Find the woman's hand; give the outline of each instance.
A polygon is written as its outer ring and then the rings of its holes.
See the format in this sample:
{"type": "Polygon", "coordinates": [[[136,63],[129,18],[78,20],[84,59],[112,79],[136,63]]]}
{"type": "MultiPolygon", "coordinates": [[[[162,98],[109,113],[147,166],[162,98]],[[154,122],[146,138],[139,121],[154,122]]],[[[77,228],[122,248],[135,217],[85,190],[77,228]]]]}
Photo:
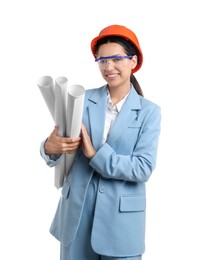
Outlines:
{"type": "Polygon", "coordinates": [[[86,128],[83,123],[82,126],[82,149],[84,153],[85,156],[90,159],[96,154],[96,152],[92,144],[90,137],[87,132],[86,128]]]}
{"type": "Polygon", "coordinates": [[[47,155],[59,154],[66,153],[71,153],[69,154],[75,153],[78,148],[79,148],[81,141],[81,137],[75,137],[71,138],[67,137],[61,137],[57,135],[58,131],[58,127],[55,127],[55,128],[45,143],[44,148],[47,155]]]}

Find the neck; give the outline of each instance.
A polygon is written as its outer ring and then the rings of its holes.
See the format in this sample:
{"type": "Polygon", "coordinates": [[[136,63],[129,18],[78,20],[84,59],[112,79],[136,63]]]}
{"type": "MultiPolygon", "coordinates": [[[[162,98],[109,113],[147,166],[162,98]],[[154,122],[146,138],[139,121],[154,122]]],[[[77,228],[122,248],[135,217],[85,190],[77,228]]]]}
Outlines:
{"type": "Polygon", "coordinates": [[[108,86],[108,88],[110,95],[111,100],[114,106],[116,104],[121,100],[129,93],[130,89],[130,83],[129,85],[125,87],[121,86],[123,87],[112,87],[108,86]]]}

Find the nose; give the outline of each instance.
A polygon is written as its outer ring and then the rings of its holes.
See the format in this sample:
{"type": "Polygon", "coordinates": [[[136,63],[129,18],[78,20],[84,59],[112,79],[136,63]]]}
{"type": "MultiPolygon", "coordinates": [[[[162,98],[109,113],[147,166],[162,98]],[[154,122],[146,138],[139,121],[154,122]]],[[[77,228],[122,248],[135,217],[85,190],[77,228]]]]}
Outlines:
{"type": "Polygon", "coordinates": [[[106,67],[107,68],[110,64],[110,67],[113,67],[112,61],[108,60],[106,60],[105,68],[106,67]]]}

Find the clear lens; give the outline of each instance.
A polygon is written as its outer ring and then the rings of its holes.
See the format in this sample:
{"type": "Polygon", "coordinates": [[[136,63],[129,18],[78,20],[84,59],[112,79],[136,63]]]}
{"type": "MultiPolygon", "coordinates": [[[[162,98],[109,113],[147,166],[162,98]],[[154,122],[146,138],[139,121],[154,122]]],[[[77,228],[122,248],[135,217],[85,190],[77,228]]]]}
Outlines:
{"type": "Polygon", "coordinates": [[[107,56],[105,57],[101,57],[96,59],[95,61],[98,62],[98,63],[101,68],[105,68],[109,63],[112,67],[113,66],[119,67],[123,65],[123,60],[126,59],[130,59],[134,56],[107,56]]]}

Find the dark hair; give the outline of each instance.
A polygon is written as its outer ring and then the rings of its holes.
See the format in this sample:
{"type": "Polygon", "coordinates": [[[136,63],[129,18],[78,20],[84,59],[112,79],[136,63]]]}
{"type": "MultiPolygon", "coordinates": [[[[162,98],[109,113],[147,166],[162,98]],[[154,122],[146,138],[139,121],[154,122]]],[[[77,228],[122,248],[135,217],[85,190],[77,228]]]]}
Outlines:
{"type": "MultiPolygon", "coordinates": [[[[99,49],[99,47],[103,44],[110,42],[112,42],[120,44],[124,49],[127,55],[132,56],[137,55],[137,57],[139,56],[138,53],[137,49],[131,42],[126,39],[122,37],[116,36],[109,36],[107,37],[101,38],[98,42],[97,40],[96,46],[95,53],[97,53],[99,49]]],[[[130,81],[133,85],[136,91],[139,95],[144,96],[143,93],[142,89],[136,78],[132,73],[130,77],[130,81]]]]}

